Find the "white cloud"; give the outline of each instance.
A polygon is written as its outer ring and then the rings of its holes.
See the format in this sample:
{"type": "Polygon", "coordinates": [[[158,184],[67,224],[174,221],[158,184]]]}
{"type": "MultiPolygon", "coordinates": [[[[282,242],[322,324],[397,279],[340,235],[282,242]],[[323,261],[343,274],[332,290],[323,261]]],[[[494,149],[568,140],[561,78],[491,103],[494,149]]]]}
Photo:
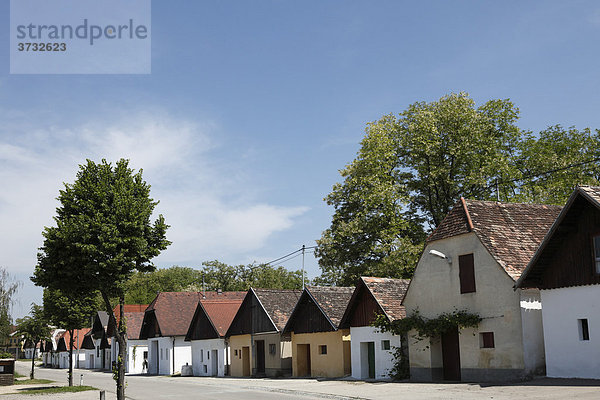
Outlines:
{"type": "Polygon", "coordinates": [[[204,260],[236,254],[242,256],[247,252],[259,250],[274,233],[291,228],[296,218],[308,210],[304,207],[285,207],[267,204],[257,199],[249,198],[244,187],[251,184],[230,171],[236,166],[223,166],[211,159],[211,151],[216,145],[210,136],[215,124],[203,124],[175,119],[161,112],[123,116],[111,121],[92,121],[76,126],[64,126],[55,122],[46,126],[19,115],[6,113],[2,114],[7,123],[0,129],[0,179],[5,189],[0,194],[0,215],[3,225],[0,236],[2,258],[0,264],[13,273],[32,273],[36,260],[36,250],[41,244],[43,227],[51,224],[57,203],[55,199],[64,182],[73,182],[78,165],[88,158],[98,161],[103,157],[112,162],[122,157],[130,159],[132,168],[143,168],[146,181],[152,185],[152,196],[161,201],[157,209],[171,226],[167,234],[173,245],[156,261],[167,264],[181,260],[198,263],[204,260]]]}

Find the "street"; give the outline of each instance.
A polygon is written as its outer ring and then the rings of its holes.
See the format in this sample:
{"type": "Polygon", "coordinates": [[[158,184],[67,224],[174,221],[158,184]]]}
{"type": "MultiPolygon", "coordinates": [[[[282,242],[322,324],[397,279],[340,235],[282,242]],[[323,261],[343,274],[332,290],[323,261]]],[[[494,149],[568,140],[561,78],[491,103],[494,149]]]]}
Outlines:
{"type": "MultiPolygon", "coordinates": [[[[574,380],[542,378],[527,382],[501,385],[484,384],[452,383],[367,382],[357,381],[307,379],[270,379],[150,376],[128,376],[126,394],[129,399],[135,400],[158,399],[212,399],[227,400],[278,399],[282,400],[295,399],[424,399],[521,399],[562,399],[567,398],[590,399],[598,399],[600,395],[600,382],[591,380],[574,380]]],[[[106,391],[106,400],[115,399],[115,386],[111,373],[78,369],[75,373],[74,383],[79,385],[79,378],[83,374],[83,383],[106,391]]],[[[61,384],[67,380],[67,370],[57,369],[36,368],[36,378],[41,378],[54,380],[61,384]]],[[[80,393],[46,396],[50,399],[98,399],[98,392],[84,392],[80,393]]],[[[26,376],[29,372],[29,364],[17,361],[17,371],[26,376]]],[[[5,396],[6,399],[23,398],[19,396],[5,396]]]]}

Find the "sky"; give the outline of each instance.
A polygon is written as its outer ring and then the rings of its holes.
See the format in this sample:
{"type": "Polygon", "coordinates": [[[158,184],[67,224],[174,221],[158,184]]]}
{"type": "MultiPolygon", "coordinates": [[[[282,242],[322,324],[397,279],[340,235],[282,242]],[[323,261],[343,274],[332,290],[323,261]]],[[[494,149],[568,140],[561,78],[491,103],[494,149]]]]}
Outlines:
{"type": "MultiPolygon", "coordinates": [[[[174,265],[201,267],[202,262],[216,259],[233,265],[269,261],[305,246],[313,246],[330,221],[333,210],[322,200],[340,180],[339,170],[355,158],[366,124],[390,113],[399,113],[416,101],[434,101],[449,93],[467,91],[478,104],[497,98],[510,98],[521,111],[520,128],[537,132],[551,125],[600,128],[600,3],[592,1],[499,2],[495,1],[285,1],[281,0],[225,1],[152,0],[151,75],[18,75],[9,73],[9,30],[0,28],[0,219],[0,265],[22,284],[12,315],[16,318],[26,315],[32,302],[41,303],[41,290],[30,282],[44,227],[53,224],[58,193],[64,182],[73,182],[79,164],[92,160],[128,158],[152,187],[151,196],[161,202],[156,209],[171,226],[167,237],[174,243],[154,261],[160,269],[174,265]]],[[[305,266],[310,278],[320,273],[315,257],[308,253],[305,266]]],[[[0,1],[0,26],[9,26],[9,1],[0,1]]],[[[300,269],[300,257],[283,264],[290,269],[300,269]]]]}

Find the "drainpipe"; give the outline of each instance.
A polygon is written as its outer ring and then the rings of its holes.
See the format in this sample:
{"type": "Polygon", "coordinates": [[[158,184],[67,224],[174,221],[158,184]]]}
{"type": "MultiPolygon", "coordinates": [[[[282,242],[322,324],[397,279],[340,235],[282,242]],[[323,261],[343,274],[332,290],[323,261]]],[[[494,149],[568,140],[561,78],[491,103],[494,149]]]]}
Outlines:
{"type": "Polygon", "coordinates": [[[172,359],[173,369],[173,375],[175,372],[175,337],[173,337],[172,345],[173,351],[172,359]]]}

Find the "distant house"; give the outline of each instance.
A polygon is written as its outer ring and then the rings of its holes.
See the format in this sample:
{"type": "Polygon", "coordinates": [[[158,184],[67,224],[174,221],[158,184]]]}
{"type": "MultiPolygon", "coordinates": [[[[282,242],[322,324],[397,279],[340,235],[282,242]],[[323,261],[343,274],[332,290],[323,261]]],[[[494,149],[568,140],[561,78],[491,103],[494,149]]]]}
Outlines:
{"type": "Polygon", "coordinates": [[[514,290],[514,286],[562,208],[556,206],[478,201],[461,199],[454,207],[427,240],[425,249],[418,263],[403,302],[408,317],[418,311],[423,318],[434,318],[460,309],[478,315],[483,319],[477,328],[451,329],[439,337],[417,340],[413,331],[409,333],[409,355],[411,379],[416,380],[488,381],[516,379],[544,372],[544,349],[540,296],[538,289],[514,290]]]}
{"type": "Polygon", "coordinates": [[[61,337],[65,331],[64,329],[53,329],[51,332],[50,337],[45,341],[43,345],[42,360],[42,364],[47,367],[59,368],[58,342],[61,337]]]}
{"type": "Polygon", "coordinates": [[[229,373],[230,356],[225,335],[234,317],[242,303],[243,299],[201,299],[198,304],[187,333],[185,340],[191,342],[193,372],[194,376],[224,376],[229,373]]]}
{"type": "Polygon", "coordinates": [[[520,289],[537,288],[541,289],[542,313],[547,375],[551,377],[600,379],[600,187],[581,186],[575,190],[515,286],[520,289]]]}
{"type": "Polygon", "coordinates": [[[199,301],[203,296],[207,298],[237,299],[242,298],[245,292],[160,292],[146,310],[140,332],[140,340],[148,340],[148,374],[170,375],[180,371],[182,366],[192,364],[191,343],[184,340],[199,301]]]}
{"type": "Polygon", "coordinates": [[[292,351],[292,366],[293,376],[332,377],[342,377],[351,373],[351,346],[349,329],[339,329],[339,324],[354,290],[350,287],[319,287],[313,286],[305,288],[284,329],[284,333],[291,333],[292,351]]]}
{"type": "Polygon", "coordinates": [[[339,329],[350,329],[351,344],[352,376],[357,379],[381,379],[390,378],[390,372],[395,362],[393,352],[402,345],[400,336],[394,335],[388,332],[383,332],[372,326],[379,314],[391,322],[405,317],[405,310],[401,303],[409,284],[409,280],[385,278],[361,277],[354,291],[339,325],[339,329]]]}
{"type": "Polygon", "coordinates": [[[92,329],[90,329],[84,336],[81,346],[81,350],[84,354],[85,361],[82,365],[81,363],[79,368],[91,369],[95,369],[96,349],[95,342],[92,336],[92,329]]]}
{"type": "MultiPolygon", "coordinates": [[[[107,336],[107,330],[109,319],[108,313],[105,311],[99,311],[94,315],[92,327],[89,333],[93,341],[94,349],[94,354],[89,359],[91,363],[89,368],[109,370],[112,368],[111,359],[111,348],[109,340],[107,336]]],[[[88,346],[86,343],[86,349],[88,346]]]]}
{"type": "Polygon", "coordinates": [[[288,335],[283,335],[283,329],[290,315],[300,296],[300,290],[268,289],[251,288],[247,293],[226,334],[229,341],[231,356],[231,362],[230,375],[238,377],[249,376],[283,376],[290,375],[292,370],[292,355],[291,342],[288,335]]]}
{"type": "MultiPolygon", "coordinates": [[[[82,368],[86,367],[86,353],[81,347],[86,334],[90,331],[89,327],[84,329],[74,330],[73,337],[74,337],[73,350],[73,368],[82,368]]],[[[69,353],[70,335],[69,331],[64,331],[59,339],[57,343],[58,363],[58,368],[69,368],[69,353]]]]}
{"type": "MultiPolygon", "coordinates": [[[[135,374],[142,374],[144,361],[148,359],[148,347],[147,340],[140,339],[140,332],[146,309],[149,305],[125,304],[124,307],[125,322],[127,331],[127,344],[125,369],[126,373],[135,374]]],[[[114,334],[115,328],[109,321],[106,334],[110,338],[111,348],[111,360],[117,360],[119,352],[119,345],[114,334]]],[[[120,318],[119,304],[113,310],[118,325],[120,318]]]]}
{"type": "Polygon", "coordinates": [[[24,355],[26,359],[29,359],[41,357],[41,349],[43,345],[39,342],[34,344],[31,340],[26,340],[24,344],[24,355]]]}

